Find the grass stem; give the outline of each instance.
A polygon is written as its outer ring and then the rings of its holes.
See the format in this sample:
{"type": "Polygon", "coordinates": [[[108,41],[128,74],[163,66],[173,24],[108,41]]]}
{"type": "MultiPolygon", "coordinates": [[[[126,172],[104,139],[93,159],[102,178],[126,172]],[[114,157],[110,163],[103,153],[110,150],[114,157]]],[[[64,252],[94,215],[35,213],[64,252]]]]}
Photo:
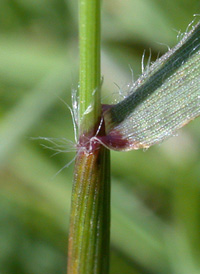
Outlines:
{"type": "Polygon", "coordinates": [[[98,133],[100,135],[105,134],[104,123],[102,123],[100,88],[100,81],[101,77],[100,72],[100,0],[80,0],[80,21],[79,25],[80,33],[80,65],[79,110],[79,140],[77,148],[77,156],[75,164],[74,178],[72,196],[68,254],[68,274],[108,274],[109,268],[110,220],[110,152],[104,147],[94,138],[100,125],[102,125],[98,133]]]}

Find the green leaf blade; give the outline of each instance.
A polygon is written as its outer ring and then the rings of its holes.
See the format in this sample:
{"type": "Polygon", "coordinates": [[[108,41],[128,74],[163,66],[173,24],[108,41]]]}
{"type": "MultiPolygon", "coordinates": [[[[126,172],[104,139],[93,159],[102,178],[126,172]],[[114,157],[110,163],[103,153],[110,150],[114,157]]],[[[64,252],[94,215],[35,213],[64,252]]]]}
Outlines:
{"type": "Polygon", "coordinates": [[[106,146],[116,150],[129,150],[143,148],[147,148],[154,144],[158,143],[175,134],[177,130],[195,118],[200,115],[200,23],[198,23],[176,46],[159,59],[147,69],[131,88],[130,95],[122,101],[115,105],[108,107],[104,112],[104,116],[107,136],[102,140],[106,146]]]}

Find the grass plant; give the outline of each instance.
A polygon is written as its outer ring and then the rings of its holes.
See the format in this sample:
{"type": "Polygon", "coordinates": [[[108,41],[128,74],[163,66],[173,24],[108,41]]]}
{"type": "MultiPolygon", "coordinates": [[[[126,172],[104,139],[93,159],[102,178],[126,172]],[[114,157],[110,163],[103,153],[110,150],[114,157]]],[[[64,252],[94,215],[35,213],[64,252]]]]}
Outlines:
{"type": "Polygon", "coordinates": [[[200,69],[200,24],[198,23],[190,32],[185,34],[178,45],[168,51],[165,55],[158,59],[153,64],[149,61],[145,70],[142,63],[143,71],[142,75],[137,81],[131,85],[127,95],[123,101],[113,105],[101,105],[100,81],[101,77],[100,62],[100,0],[80,0],[79,5],[80,72],[79,77],[79,94],[74,112],[78,112],[77,124],[78,130],[77,157],[76,155],[73,187],[68,252],[68,274],[106,274],[109,270],[109,263],[110,189],[110,165],[109,148],[120,151],[143,148],[147,148],[171,136],[180,128],[195,118],[200,115],[200,91],[199,87],[200,69]]]}
{"type": "MultiPolygon", "coordinates": [[[[78,87],[78,37],[78,16],[77,1],[54,0],[40,1],[14,0],[16,1],[2,1],[0,15],[0,190],[0,273],[13,274],[66,274],[67,264],[67,249],[71,201],[71,193],[73,177],[73,164],[58,174],[58,171],[74,158],[74,153],[61,153],[51,157],[53,153],[40,145],[42,141],[30,141],[30,137],[46,136],[53,138],[65,138],[73,140],[73,128],[69,111],[59,98],[70,104],[72,85],[78,87]]],[[[199,234],[200,220],[199,215],[200,179],[200,126],[198,118],[178,132],[178,135],[159,145],[153,146],[149,149],[124,152],[110,151],[112,160],[111,224],[110,255],[110,274],[200,274],[199,256],[200,252],[200,239],[199,234]]],[[[133,78],[129,68],[129,64],[136,80],[141,73],[141,58],[145,49],[148,57],[150,47],[153,61],[167,52],[167,45],[173,48],[180,40],[175,29],[184,33],[193,16],[199,9],[199,0],[138,0],[132,1],[108,0],[102,2],[102,13],[101,74],[104,79],[101,91],[102,104],[113,104],[120,95],[115,83],[127,92],[127,85],[133,78]]]]}

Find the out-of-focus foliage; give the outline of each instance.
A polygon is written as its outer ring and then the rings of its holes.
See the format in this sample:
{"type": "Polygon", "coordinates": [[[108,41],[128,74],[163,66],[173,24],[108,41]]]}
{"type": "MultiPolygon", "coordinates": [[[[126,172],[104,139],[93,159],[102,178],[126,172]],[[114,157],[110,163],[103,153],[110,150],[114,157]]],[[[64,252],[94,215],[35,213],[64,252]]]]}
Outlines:
{"type": "MultiPolygon", "coordinates": [[[[77,1],[51,0],[38,1],[28,0],[2,0],[0,12],[0,191],[0,274],[66,274],[67,239],[72,181],[73,165],[56,175],[55,174],[74,157],[74,153],[63,153],[50,157],[55,152],[44,149],[40,144],[50,145],[44,141],[32,141],[29,137],[45,137],[73,139],[73,129],[70,114],[66,106],[58,97],[70,104],[70,94],[73,87],[77,88],[78,39],[77,28],[77,1]]],[[[199,258],[200,252],[200,132],[200,124],[197,118],[175,137],[160,145],[145,151],[136,151],[125,153],[112,153],[112,187],[111,274],[196,274],[200,272],[199,258]]],[[[184,31],[193,18],[193,14],[199,13],[200,3],[196,0],[107,0],[102,2],[102,72],[104,78],[102,98],[104,102],[114,102],[119,95],[119,91],[114,82],[123,89],[132,81],[132,70],[136,79],[140,71],[141,57],[145,48],[147,53],[151,47],[152,59],[168,50],[166,45],[173,46],[177,41],[177,33],[174,29],[184,31]]]]}

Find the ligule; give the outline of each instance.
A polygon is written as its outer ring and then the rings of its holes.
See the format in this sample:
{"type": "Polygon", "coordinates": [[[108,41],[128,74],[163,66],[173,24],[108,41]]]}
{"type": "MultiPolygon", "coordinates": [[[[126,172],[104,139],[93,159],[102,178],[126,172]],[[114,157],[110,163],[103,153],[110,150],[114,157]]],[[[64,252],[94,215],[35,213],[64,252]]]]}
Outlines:
{"type": "Polygon", "coordinates": [[[101,142],[110,149],[119,150],[129,150],[143,148],[147,148],[162,141],[167,138],[174,135],[178,129],[182,127],[195,118],[200,115],[200,22],[189,32],[183,38],[174,48],[170,50],[164,55],[153,63],[141,76],[131,88],[130,95],[122,101],[115,105],[108,106],[104,106],[104,113],[106,136],[101,138],[101,142]]]}
{"type": "Polygon", "coordinates": [[[74,182],[72,197],[71,217],[70,228],[68,263],[68,274],[95,274],[108,273],[109,249],[109,233],[110,211],[109,209],[110,203],[109,199],[110,195],[109,160],[109,151],[94,140],[95,143],[90,146],[95,149],[90,150],[82,148],[78,153],[75,165],[74,182]]]}

